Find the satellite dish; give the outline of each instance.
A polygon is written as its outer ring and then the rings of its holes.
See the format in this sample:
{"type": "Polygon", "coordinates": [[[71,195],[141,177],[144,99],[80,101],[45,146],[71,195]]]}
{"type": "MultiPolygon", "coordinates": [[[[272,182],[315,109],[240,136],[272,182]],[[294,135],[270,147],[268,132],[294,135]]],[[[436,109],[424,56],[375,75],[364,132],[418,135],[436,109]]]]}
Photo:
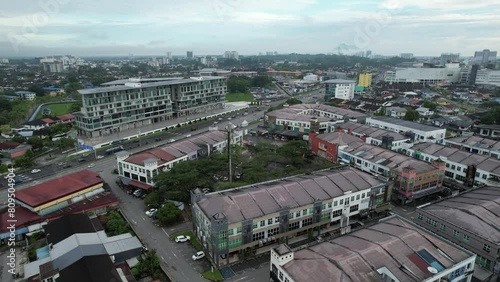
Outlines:
{"type": "Polygon", "coordinates": [[[430,273],[435,274],[439,273],[438,272],[436,268],[432,267],[428,267],[427,269],[430,273]]]}

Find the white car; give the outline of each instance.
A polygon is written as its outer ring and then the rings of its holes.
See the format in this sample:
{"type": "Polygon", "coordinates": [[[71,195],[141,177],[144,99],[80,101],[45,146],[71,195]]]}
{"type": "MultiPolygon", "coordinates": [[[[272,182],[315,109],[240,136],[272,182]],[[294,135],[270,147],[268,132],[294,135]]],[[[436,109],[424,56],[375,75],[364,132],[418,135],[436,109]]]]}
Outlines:
{"type": "Polygon", "coordinates": [[[88,165],[88,168],[92,168],[95,167],[95,163],[92,163],[88,165]]]}
{"type": "Polygon", "coordinates": [[[41,171],[40,169],[34,169],[30,171],[32,172],[30,173],[34,174],[37,173],[41,171]]]}
{"type": "Polygon", "coordinates": [[[147,211],[146,212],[145,214],[149,217],[153,216],[158,210],[159,209],[153,208],[147,211]]]}
{"type": "Polygon", "coordinates": [[[195,261],[201,259],[205,257],[205,255],[203,251],[199,251],[193,255],[192,258],[195,261]]]}
{"type": "Polygon", "coordinates": [[[178,236],[175,238],[175,242],[179,243],[180,242],[186,242],[190,240],[190,236],[180,235],[181,236],[178,236]]]}
{"type": "Polygon", "coordinates": [[[97,159],[101,159],[105,157],[102,155],[97,155],[97,159]]]}

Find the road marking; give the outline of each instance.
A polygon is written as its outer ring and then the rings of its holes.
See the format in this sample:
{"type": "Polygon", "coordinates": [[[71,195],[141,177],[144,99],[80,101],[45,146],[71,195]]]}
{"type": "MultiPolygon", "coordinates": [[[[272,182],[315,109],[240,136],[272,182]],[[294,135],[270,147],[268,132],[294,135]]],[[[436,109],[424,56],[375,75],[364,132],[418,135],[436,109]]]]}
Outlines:
{"type": "Polygon", "coordinates": [[[166,262],[163,256],[161,256],[161,259],[166,262]]]}
{"type": "Polygon", "coordinates": [[[146,219],[145,218],[141,216],[141,217],[145,222],[146,219]]]}
{"type": "Polygon", "coordinates": [[[168,236],[166,237],[170,237],[168,233],[166,232],[164,228],[162,228],[163,232],[168,236]]]}
{"type": "Polygon", "coordinates": [[[248,276],[246,276],[241,278],[240,278],[236,280],[234,280],[234,282],[246,279],[248,276]]]}

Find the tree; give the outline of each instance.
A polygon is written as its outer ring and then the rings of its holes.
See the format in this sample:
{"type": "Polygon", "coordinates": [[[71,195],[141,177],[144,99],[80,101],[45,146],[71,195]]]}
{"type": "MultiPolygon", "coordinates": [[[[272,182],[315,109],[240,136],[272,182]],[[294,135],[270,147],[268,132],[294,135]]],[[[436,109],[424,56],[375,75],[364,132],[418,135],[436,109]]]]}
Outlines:
{"type": "Polygon", "coordinates": [[[109,213],[107,220],[106,226],[108,230],[109,233],[113,235],[117,235],[122,234],[128,232],[128,227],[127,223],[120,214],[120,213],[116,211],[113,211],[109,213]]]}
{"type": "Polygon", "coordinates": [[[386,107],[381,107],[378,111],[373,114],[376,116],[385,116],[386,114],[386,107]]]}
{"type": "Polygon", "coordinates": [[[23,169],[27,169],[32,167],[33,166],[33,162],[31,158],[25,155],[24,156],[18,157],[14,160],[14,162],[15,166],[23,169]]]}
{"type": "Polygon", "coordinates": [[[73,103],[71,106],[70,110],[72,113],[77,112],[79,112],[80,111],[82,106],[82,102],[81,101],[79,102],[73,103]]]}
{"type": "Polygon", "coordinates": [[[248,88],[252,85],[252,81],[250,78],[242,76],[243,77],[233,76],[232,76],[228,79],[227,84],[228,92],[231,93],[244,93],[248,92],[248,88]]]}
{"type": "Polygon", "coordinates": [[[272,78],[268,76],[264,75],[261,75],[253,77],[252,82],[252,86],[255,87],[267,87],[271,85],[272,85],[272,78]]]}
{"type": "Polygon", "coordinates": [[[76,142],[75,140],[71,138],[63,137],[54,142],[55,145],[62,150],[63,149],[70,148],[74,147],[76,142]]]}
{"type": "Polygon", "coordinates": [[[422,106],[431,110],[432,111],[434,111],[436,109],[437,105],[436,103],[429,101],[425,101],[422,106]]]}
{"type": "Polygon", "coordinates": [[[483,114],[480,119],[480,122],[484,124],[500,124],[500,107],[496,107],[483,114]]]}
{"type": "Polygon", "coordinates": [[[404,117],[402,118],[405,120],[414,121],[418,120],[420,116],[419,115],[418,111],[411,109],[407,109],[407,111],[404,117]]]}
{"type": "Polygon", "coordinates": [[[152,207],[156,208],[160,206],[161,202],[161,197],[159,191],[153,191],[144,198],[144,204],[148,207],[152,207]]]}
{"type": "Polygon", "coordinates": [[[44,144],[44,142],[41,138],[37,136],[32,136],[34,137],[30,137],[27,141],[27,143],[33,147],[33,149],[39,149],[43,148],[44,144]]]}
{"type": "Polygon", "coordinates": [[[24,143],[26,140],[26,138],[22,136],[18,135],[17,135],[13,137],[12,140],[14,142],[20,143],[24,143]]]}
{"type": "Polygon", "coordinates": [[[180,218],[181,211],[174,205],[170,203],[166,203],[158,210],[157,215],[158,219],[162,225],[169,225],[178,222],[180,218]]]}
{"type": "Polygon", "coordinates": [[[290,105],[302,104],[302,101],[298,99],[294,98],[290,98],[285,102],[290,105]]]}
{"type": "Polygon", "coordinates": [[[11,132],[11,128],[10,125],[6,124],[2,125],[0,127],[0,132],[4,134],[7,134],[11,132]]]}

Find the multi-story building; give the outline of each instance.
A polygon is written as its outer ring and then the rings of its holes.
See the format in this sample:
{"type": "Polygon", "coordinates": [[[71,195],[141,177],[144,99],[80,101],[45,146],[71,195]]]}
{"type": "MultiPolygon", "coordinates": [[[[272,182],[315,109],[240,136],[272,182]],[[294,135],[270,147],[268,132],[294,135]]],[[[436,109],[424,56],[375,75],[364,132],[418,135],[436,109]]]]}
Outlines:
{"type": "Polygon", "coordinates": [[[450,147],[459,149],[468,152],[476,154],[484,155],[500,159],[500,141],[485,138],[478,136],[461,136],[459,137],[449,138],[443,140],[443,144],[450,147]]]}
{"type": "Polygon", "coordinates": [[[500,86],[500,70],[484,69],[478,69],[476,77],[475,84],[482,85],[487,85],[500,86]]]}
{"type": "Polygon", "coordinates": [[[496,158],[466,152],[456,148],[447,147],[443,145],[431,143],[423,143],[403,150],[406,154],[427,162],[432,162],[436,160],[441,160],[446,163],[445,176],[450,184],[457,183],[470,187],[487,186],[500,186],[500,160],[496,158]]]}
{"type": "Polygon", "coordinates": [[[234,189],[204,194],[197,190],[192,192],[193,227],[195,233],[213,262],[217,266],[235,261],[245,254],[262,247],[276,244],[291,237],[335,230],[344,234],[350,230],[350,224],[360,217],[365,216],[372,212],[385,209],[390,198],[390,186],[368,174],[352,168],[344,168],[333,170],[324,170],[305,175],[300,175],[274,181],[270,181],[234,189]]]}
{"type": "Polygon", "coordinates": [[[395,118],[404,118],[408,110],[405,108],[395,106],[393,107],[387,107],[386,110],[386,115],[395,118]]]}
{"type": "Polygon", "coordinates": [[[186,51],[186,58],[189,59],[193,59],[194,57],[193,51],[186,51]]]}
{"type": "Polygon", "coordinates": [[[349,120],[355,122],[364,122],[367,114],[341,108],[319,104],[299,104],[286,107],[282,109],[269,112],[265,114],[265,124],[268,129],[273,130],[282,130],[282,129],[307,133],[311,130],[317,132],[328,132],[329,128],[331,124],[337,123],[349,120]]]}
{"type": "Polygon", "coordinates": [[[460,54],[458,53],[442,53],[439,59],[441,65],[445,65],[447,63],[459,62],[460,58],[460,54]]]}
{"type": "Polygon", "coordinates": [[[472,64],[484,65],[494,63],[496,62],[497,55],[497,51],[490,51],[489,49],[485,49],[482,51],[476,51],[472,60],[472,64]]]}
{"type": "Polygon", "coordinates": [[[370,87],[372,83],[372,74],[370,73],[361,73],[360,75],[359,73],[359,78],[358,85],[361,86],[366,87],[370,87]]]}
{"type": "Polygon", "coordinates": [[[57,59],[53,58],[42,58],[44,59],[40,59],[40,64],[41,62],[44,71],[56,73],[63,72],[64,70],[63,62],[57,59]]]}
{"type": "Polygon", "coordinates": [[[335,144],[329,143],[326,148],[333,146],[337,149],[338,159],[343,163],[349,164],[373,175],[382,175],[388,180],[394,180],[394,187],[393,198],[402,204],[406,204],[423,197],[443,191],[443,184],[445,169],[445,163],[438,160],[434,161],[430,164],[389,150],[365,143],[361,141],[349,140],[349,142],[335,144]]]}
{"type": "Polygon", "coordinates": [[[496,187],[484,187],[466,192],[455,197],[445,199],[418,207],[417,210],[418,215],[416,223],[442,237],[461,246],[477,255],[476,260],[476,268],[482,268],[481,270],[477,269],[474,274],[478,281],[495,281],[487,279],[492,277],[491,276],[500,274],[500,229],[498,228],[500,220],[500,214],[493,211],[498,208],[500,200],[500,188],[496,187]]]}
{"type": "Polygon", "coordinates": [[[309,282],[342,281],[362,282],[377,281],[406,282],[410,281],[421,282],[437,282],[452,281],[471,282],[476,255],[461,247],[440,238],[411,222],[397,215],[381,220],[375,225],[357,230],[349,234],[322,242],[317,242],[292,250],[286,243],[271,250],[270,276],[272,282],[309,282]]]}
{"type": "Polygon", "coordinates": [[[22,99],[26,100],[30,100],[30,101],[35,99],[36,98],[36,94],[35,92],[27,91],[16,91],[15,94],[22,99]]]}
{"type": "Polygon", "coordinates": [[[224,106],[225,94],[227,90],[225,77],[195,77],[187,79],[134,79],[114,81],[107,84],[111,86],[97,88],[78,90],[82,97],[82,110],[75,115],[79,133],[90,137],[100,136],[127,129],[135,128],[173,118],[210,111],[224,106]]]}
{"type": "Polygon", "coordinates": [[[239,55],[237,51],[225,51],[224,56],[224,58],[228,59],[232,59],[239,60],[239,55]]]}
{"type": "Polygon", "coordinates": [[[359,138],[368,144],[370,144],[383,147],[384,148],[396,151],[411,146],[411,141],[409,136],[402,135],[402,134],[383,129],[378,128],[358,123],[350,122],[340,123],[331,125],[330,132],[344,132],[350,134],[359,138]]]}
{"type": "MultiPolygon", "coordinates": [[[[153,178],[161,172],[170,170],[176,164],[183,161],[198,159],[216,152],[222,152],[227,145],[227,136],[224,131],[212,130],[182,140],[133,154],[130,154],[127,150],[116,153],[117,159],[118,174],[121,176],[131,180],[127,185],[148,190],[154,185],[153,178]]],[[[232,144],[241,145],[243,140],[242,132],[238,130],[232,133],[232,144]]]]}
{"type": "Polygon", "coordinates": [[[434,84],[442,82],[455,83],[459,81],[460,77],[461,69],[458,63],[449,63],[444,66],[440,66],[426,67],[422,64],[416,64],[416,67],[410,68],[397,68],[394,70],[386,71],[384,79],[385,81],[391,83],[407,82],[410,83],[423,83],[434,84]]]}
{"type": "Polygon", "coordinates": [[[485,124],[480,124],[475,126],[478,136],[484,137],[496,140],[500,140],[500,125],[496,124],[489,124],[491,125],[485,124]]]}
{"type": "Polygon", "coordinates": [[[356,82],[352,80],[338,79],[332,79],[324,81],[325,87],[325,100],[328,101],[332,99],[352,100],[354,97],[354,90],[356,82]]]}
{"type": "Polygon", "coordinates": [[[391,131],[396,132],[403,134],[408,134],[412,136],[411,141],[416,142],[414,143],[425,142],[440,143],[445,138],[446,134],[446,129],[442,128],[439,128],[422,124],[405,120],[390,117],[382,116],[372,117],[366,119],[366,124],[370,126],[377,127],[391,131]]]}

